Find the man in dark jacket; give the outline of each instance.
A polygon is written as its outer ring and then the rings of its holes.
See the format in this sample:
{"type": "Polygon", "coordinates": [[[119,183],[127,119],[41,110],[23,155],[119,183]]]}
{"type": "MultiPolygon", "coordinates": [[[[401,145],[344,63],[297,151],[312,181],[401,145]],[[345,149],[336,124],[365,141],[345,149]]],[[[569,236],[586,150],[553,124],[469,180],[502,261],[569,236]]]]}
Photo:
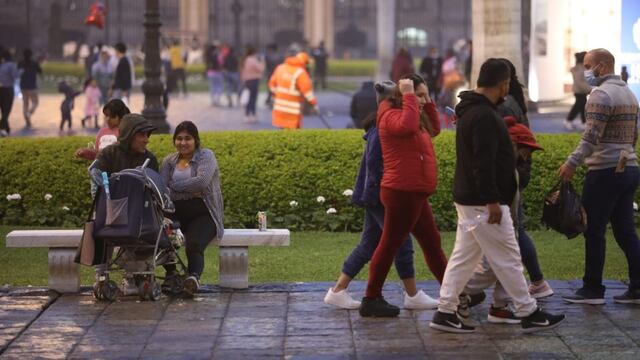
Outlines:
{"type": "Polygon", "coordinates": [[[369,115],[376,112],[377,107],[376,96],[376,92],[374,88],[374,83],[370,81],[363,82],[360,90],[353,95],[350,107],[350,113],[353,122],[356,128],[363,128],[363,120],[369,115]]]}
{"type": "Polygon", "coordinates": [[[431,98],[436,99],[439,93],[440,87],[440,81],[442,69],[442,58],[438,54],[438,49],[434,47],[431,47],[427,57],[423,58],[419,70],[420,73],[426,81],[429,89],[431,98]]]}
{"type": "Polygon", "coordinates": [[[122,43],[115,44],[116,56],[119,60],[115,72],[114,83],[112,89],[112,98],[119,99],[126,99],[128,100],[132,86],[132,82],[131,65],[126,55],[126,46],[122,43]]]}
{"type": "Polygon", "coordinates": [[[520,319],[524,332],[531,332],[555,327],[564,319],[564,315],[551,315],[538,308],[536,301],[529,294],[512,220],[509,214],[509,207],[516,193],[515,158],[512,143],[505,123],[496,111],[496,106],[508,94],[510,79],[510,69],[504,61],[491,58],[482,65],[475,90],[460,94],[461,102],[457,107],[456,152],[457,157],[453,193],[459,224],[454,248],[441,286],[438,310],[431,322],[430,327],[446,332],[463,333],[475,332],[475,328],[462,323],[456,313],[460,294],[484,254],[499,281],[511,297],[515,308],[515,316],[520,319]]]}

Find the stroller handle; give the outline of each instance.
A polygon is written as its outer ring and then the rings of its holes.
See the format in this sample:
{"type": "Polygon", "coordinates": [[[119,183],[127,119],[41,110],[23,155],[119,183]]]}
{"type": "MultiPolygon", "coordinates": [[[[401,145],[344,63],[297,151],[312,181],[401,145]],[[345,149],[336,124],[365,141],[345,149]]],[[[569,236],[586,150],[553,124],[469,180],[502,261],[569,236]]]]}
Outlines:
{"type": "Polygon", "coordinates": [[[142,166],[141,167],[142,170],[144,170],[149,164],[150,163],[150,159],[148,157],[144,162],[142,166]]]}

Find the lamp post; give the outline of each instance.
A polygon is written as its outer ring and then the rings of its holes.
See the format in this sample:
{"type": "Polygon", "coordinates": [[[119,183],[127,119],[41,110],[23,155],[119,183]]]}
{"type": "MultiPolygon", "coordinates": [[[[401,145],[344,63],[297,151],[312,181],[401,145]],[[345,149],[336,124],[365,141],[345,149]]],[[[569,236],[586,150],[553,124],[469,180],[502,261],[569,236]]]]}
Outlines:
{"type": "Polygon", "coordinates": [[[142,86],[142,90],[145,97],[142,115],[156,126],[159,133],[168,133],[170,129],[170,125],[166,122],[166,113],[162,103],[163,84],[160,78],[161,70],[160,48],[159,44],[160,36],[159,28],[161,25],[159,18],[159,0],[146,0],[145,5],[146,9],[144,23],[145,32],[144,43],[144,51],[145,55],[144,64],[144,71],[145,79],[142,86]]]}
{"type": "Polygon", "coordinates": [[[240,16],[243,11],[243,7],[238,0],[234,0],[231,6],[231,10],[234,16],[234,28],[235,36],[234,40],[236,49],[238,49],[241,45],[241,39],[242,39],[241,35],[240,16]]]}

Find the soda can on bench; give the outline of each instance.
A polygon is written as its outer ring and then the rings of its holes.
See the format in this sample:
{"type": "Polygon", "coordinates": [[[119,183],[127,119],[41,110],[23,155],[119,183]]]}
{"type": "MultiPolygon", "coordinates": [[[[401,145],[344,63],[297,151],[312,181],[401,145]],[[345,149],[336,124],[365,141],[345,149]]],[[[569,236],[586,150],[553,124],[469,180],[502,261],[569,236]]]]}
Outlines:
{"type": "Polygon", "coordinates": [[[267,229],[267,215],[265,211],[259,211],[257,214],[258,226],[258,230],[261,231],[266,231],[267,229]]]}

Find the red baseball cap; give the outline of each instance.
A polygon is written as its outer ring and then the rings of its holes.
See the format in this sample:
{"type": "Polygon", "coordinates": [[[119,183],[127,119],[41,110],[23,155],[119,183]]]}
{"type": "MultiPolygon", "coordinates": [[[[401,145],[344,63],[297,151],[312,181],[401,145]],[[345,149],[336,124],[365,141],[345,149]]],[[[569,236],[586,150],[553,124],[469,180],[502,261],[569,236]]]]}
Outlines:
{"type": "Polygon", "coordinates": [[[509,126],[508,129],[512,142],[521,145],[527,146],[535,150],[544,150],[537,142],[533,134],[529,128],[522,124],[517,123],[509,126]]]}

